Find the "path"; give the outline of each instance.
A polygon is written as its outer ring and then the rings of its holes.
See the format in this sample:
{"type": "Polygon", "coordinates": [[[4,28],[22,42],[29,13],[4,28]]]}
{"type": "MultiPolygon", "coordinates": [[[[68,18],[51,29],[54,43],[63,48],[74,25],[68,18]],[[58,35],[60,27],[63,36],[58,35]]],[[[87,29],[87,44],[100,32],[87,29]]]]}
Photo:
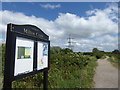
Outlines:
{"type": "Polygon", "coordinates": [[[108,61],[106,60],[110,57],[107,57],[104,59],[96,61],[98,62],[98,65],[96,69],[96,73],[94,77],[94,81],[95,83],[94,88],[118,88],[118,69],[112,66],[112,64],[108,61]]]}

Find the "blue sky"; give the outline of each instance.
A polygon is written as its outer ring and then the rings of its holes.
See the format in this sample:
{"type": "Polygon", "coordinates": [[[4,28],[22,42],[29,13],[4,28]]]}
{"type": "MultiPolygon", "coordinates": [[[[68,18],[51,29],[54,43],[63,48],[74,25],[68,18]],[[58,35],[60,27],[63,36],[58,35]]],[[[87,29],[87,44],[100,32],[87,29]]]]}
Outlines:
{"type": "MultiPolygon", "coordinates": [[[[92,51],[93,48],[97,48],[101,50],[108,51],[113,51],[114,49],[118,49],[118,17],[117,19],[118,10],[117,3],[103,2],[7,2],[3,2],[2,5],[2,11],[0,11],[0,13],[2,16],[2,23],[0,23],[2,27],[1,31],[2,35],[3,33],[2,38],[6,38],[6,26],[8,23],[23,24],[30,24],[35,25],[40,28],[47,34],[50,36],[51,44],[51,46],[59,46],[63,48],[64,48],[68,45],[67,40],[67,39],[70,33],[72,38],[74,38],[73,42],[75,42],[74,45],[74,51],[92,51]]],[[[1,39],[1,34],[0,37],[1,39]]]]}
{"type": "Polygon", "coordinates": [[[45,18],[49,20],[53,20],[56,19],[59,13],[70,13],[75,14],[79,16],[84,16],[86,15],[85,12],[86,11],[90,9],[98,8],[99,9],[104,9],[108,3],[107,1],[107,3],[103,2],[79,2],[81,3],[76,2],[72,3],[74,2],[53,2],[55,3],[51,2],[25,2],[27,3],[23,2],[12,2],[10,3],[6,2],[8,3],[3,2],[2,4],[2,8],[3,10],[7,10],[15,12],[20,12],[24,13],[24,14],[29,16],[33,15],[37,17],[41,17],[45,18]],[[41,3],[43,5],[48,4],[48,3],[52,5],[59,4],[62,6],[59,8],[52,9],[48,8],[45,8],[41,7],[41,3]]]}

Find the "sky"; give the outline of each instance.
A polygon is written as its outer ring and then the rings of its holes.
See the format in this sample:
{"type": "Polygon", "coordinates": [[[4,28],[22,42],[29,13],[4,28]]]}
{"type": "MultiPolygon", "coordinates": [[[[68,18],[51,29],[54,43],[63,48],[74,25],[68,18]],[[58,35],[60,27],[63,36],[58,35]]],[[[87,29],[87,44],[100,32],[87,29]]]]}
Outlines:
{"type": "Polygon", "coordinates": [[[109,51],[113,51],[114,49],[118,49],[118,5],[117,3],[105,2],[3,2],[2,5],[2,10],[0,10],[0,16],[3,18],[0,18],[2,22],[0,22],[0,28],[1,26],[0,35],[0,39],[6,39],[6,31],[7,25],[8,23],[21,24],[31,24],[36,26],[43,30],[50,38],[51,44],[51,46],[59,46],[63,48],[67,47],[68,45],[67,41],[68,42],[67,38],[68,38],[70,34],[73,39],[72,39],[74,47],[73,49],[74,51],[87,52],[91,52],[93,48],[97,48],[100,50],[109,51]]]}

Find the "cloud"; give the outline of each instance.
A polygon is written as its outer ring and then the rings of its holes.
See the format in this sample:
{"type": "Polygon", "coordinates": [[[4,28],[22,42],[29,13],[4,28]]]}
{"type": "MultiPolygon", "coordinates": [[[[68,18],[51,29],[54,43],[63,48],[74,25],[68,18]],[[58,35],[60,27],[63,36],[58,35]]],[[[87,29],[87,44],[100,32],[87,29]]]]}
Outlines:
{"type": "MultiPolygon", "coordinates": [[[[1,20],[2,22],[1,21],[0,26],[2,26],[2,28],[1,32],[2,32],[6,33],[7,28],[7,24],[9,23],[22,24],[30,24],[35,25],[42,29],[44,32],[50,36],[51,36],[51,39],[54,40],[54,38],[57,39],[54,37],[58,37],[64,32],[60,31],[56,31],[54,23],[51,21],[49,21],[43,18],[37,18],[34,16],[27,16],[22,13],[8,11],[6,10],[2,11],[0,11],[0,15],[2,15],[3,20],[1,20]],[[54,33],[55,32],[57,33],[54,33]]],[[[1,34],[3,33],[0,33],[0,35],[1,34]]]]}
{"type": "Polygon", "coordinates": [[[5,11],[0,11],[0,14],[2,17],[0,20],[3,20],[0,23],[1,30],[0,31],[0,35],[2,34],[6,34],[6,30],[7,26],[8,23],[23,24],[31,24],[36,26],[43,30],[46,34],[50,36],[51,44],[53,46],[57,46],[66,47],[67,44],[66,44],[69,33],[70,34],[75,38],[75,42],[76,42],[74,50],[79,51],[90,51],[95,47],[101,50],[110,51],[111,51],[117,48],[118,40],[117,36],[113,36],[112,34],[117,35],[118,33],[118,25],[117,10],[117,6],[113,5],[111,6],[109,6],[102,10],[100,9],[95,9],[87,11],[86,10],[87,17],[83,17],[70,13],[59,13],[58,17],[54,20],[50,21],[46,19],[33,16],[27,16],[24,14],[19,12],[15,12],[4,10],[5,11]]]}
{"type": "Polygon", "coordinates": [[[7,41],[5,40],[0,38],[0,45],[1,45],[7,41]]]}
{"type": "Polygon", "coordinates": [[[58,25],[59,26],[61,30],[65,31],[65,34],[69,33],[70,34],[74,35],[75,37],[84,38],[94,37],[99,36],[103,34],[118,33],[118,27],[117,23],[112,21],[111,18],[107,17],[108,16],[101,11],[97,11],[97,14],[96,15],[85,18],[84,17],[80,17],[74,14],[69,13],[63,14],[61,13],[55,21],[56,25],[58,25]]]}
{"type": "Polygon", "coordinates": [[[51,9],[60,8],[62,6],[59,4],[55,4],[57,5],[51,4],[47,3],[49,4],[43,4],[45,5],[41,4],[40,6],[47,9],[51,9]]]}
{"type": "Polygon", "coordinates": [[[79,50],[80,51],[86,51],[87,52],[92,51],[93,48],[98,48],[99,50],[106,51],[113,51],[114,49],[118,49],[118,36],[106,35],[98,37],[97,37],[93,39],[79,39],[75,40],[76,44],[74,49],[77,51],[79,50]]]}
{"type": "Polygon", "coordinates": [[[95,9],[87,11],[86,12],[87,15],[93,15],[97,16],[98,15],[105,16],[112,20],[114,19],[118,20],[118,14],[117,16],[118,12],[118,4],[114,3],[110,4],[105,5],[108,7],[103,10],[99,9],[95,9]]]}

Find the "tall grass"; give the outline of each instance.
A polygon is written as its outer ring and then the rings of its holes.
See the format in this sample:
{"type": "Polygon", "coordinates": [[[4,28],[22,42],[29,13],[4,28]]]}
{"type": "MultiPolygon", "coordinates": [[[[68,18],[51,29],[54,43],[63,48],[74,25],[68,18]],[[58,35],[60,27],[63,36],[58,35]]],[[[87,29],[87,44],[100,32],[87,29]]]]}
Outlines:
{"type": "Polygon", "coordinates": [[[109,59],[108,59],[111,63],[112,65],[120,69],[120,55],[116,54],[109,54],[108,57],[109,55],[109,59]]]}

